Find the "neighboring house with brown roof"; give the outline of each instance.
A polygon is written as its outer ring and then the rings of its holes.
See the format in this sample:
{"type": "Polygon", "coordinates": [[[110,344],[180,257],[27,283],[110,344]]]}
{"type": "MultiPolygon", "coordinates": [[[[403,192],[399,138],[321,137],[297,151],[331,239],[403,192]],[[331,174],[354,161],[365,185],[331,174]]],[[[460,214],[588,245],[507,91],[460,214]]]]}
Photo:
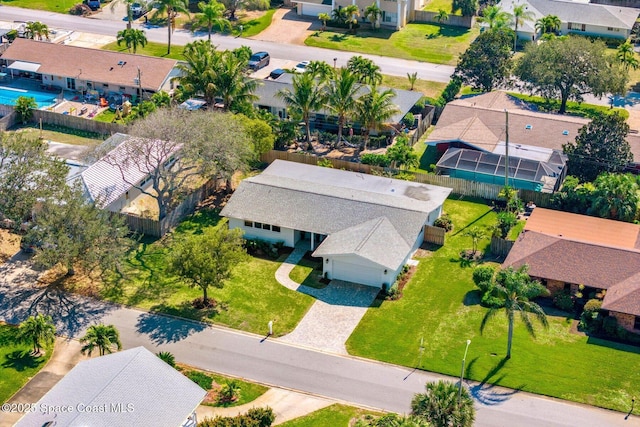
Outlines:
{"type": "Polygon", "coordinates": [[[554,294],[566,289],[576,291],[579,285],[585,285],[584,293],[605,291],[602,308],[617,319],[620,325],[631,331],[640,332],[640,225],[539,208],[535,208],[528,220],[523,233],[519,236],[504,262],[503,267],[528,265],[530,277],[538,279],[554,294]]]}
{"type": "Polygon", "coordinates": [[[21,75],[40,81],[44,87],[85,92],[94,90],[101,94],[113,92],[135,96],[140,96],[140,89],[147,95],[161,90],[169,91],[174,88],[171,79],[180,73],[176,68],[177,60],[161,58],[51,43],[18,38],[12,42],[0,58],[0,62],[5,65],[4,71],[13,76],[21,75]]]}

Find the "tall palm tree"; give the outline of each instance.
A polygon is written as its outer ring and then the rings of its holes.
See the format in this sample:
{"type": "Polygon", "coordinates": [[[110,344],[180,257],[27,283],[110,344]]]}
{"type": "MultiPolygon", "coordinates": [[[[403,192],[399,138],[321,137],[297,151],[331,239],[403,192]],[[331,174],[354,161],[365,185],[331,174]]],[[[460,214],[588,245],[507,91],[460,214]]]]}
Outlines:
{"type": "Polygon", "coordinates": [[[344,22],[349,25],[349,32],[353,32],[353,25],[357,23],[357,18],[359,15],[359,10],[358,5],[352,4],[342,8],[341,11],[343,15],[344,22]]]}
{"type": "Polygon", "coordinates": [[[47,25],[42,23],[38,21],[33,21],[35,22],[30,22],[26,24],[25,29],[25,34],[27,38],[41,40],[45,39],[49,40],[49,30],[47,25]]]}
{"type": "Polygon", "coordinates": [[[322,83],[318,84],[313,74],[309,73],[295,74],[292,79],[292,90],[284,89],[278,92],[276,96],[284,101],[293,114],[299,116],[305,124],[307,142],[311,142],[310,119],[310,114],[317,111],[322,107],[324,99],[324,88],[322,83]]]}
{"type": "Polygon", "coordinates": [[[364,133],[363,150],[366,150],[370,137],[370,133],[372,130],[376,131],[380,130],[389,119],[399,112],[398,106],[394,104],[394,99],[396,94],[393,90],[389,89],[382,91],[378,91],[377,87],[374,85],[370,87],[370,92],[363,95],[359,98],[356,107],[356,120],[360,123],[364,133]]]}
{"type": "Polygon", "coordinates": [[[81,349],[82,354],[86,354],[91,355],[94,349],[98,349],[100,357],[108,353],[112,353],[114,349],[121,350],[122,346],[119,336],[118,330],[112,325],[97,324],[90,326],[84,336],[79,340],[83,345],[81,349]]]}
{"type": "Polygon", "coordinates": [[[184,13],[188,15],[188,0],[156,0],[154,4],[158,7],[154,13],[154,17],[166,14],[167,16],[168,40],[167,56],[171,53],[171,35],[175,27],[175,20],[179,12],[180,13],[184,13]]]}
{"type": "Polygon", "coordinates": [[[516,270],[512,266],[502,270],[496,275],[494,286],[494,296],[501,301],[501,306],[489,308],[481,322],[480,331],[482,333],[490,319],[503,310],[508,320],[508,343],[506,358],[510,360],[514,326],[516,313],[520,313],[520,318],[531,336],[535,337],[535,333],[529,313],[533,314],[546,329],[548,325],[548,321],[542,308],[536,303],[530,300],[549,293],[547,289],[537,281],[532,280],[528,274],[528,265],[524,264],[516,270]]]}
{"type": "Polygon", "coordinates": [[[219,58],[219,54],[210,42],[203,40],[199,40],[186,45],[183,52],[184,62],[177,63],[177,68],[181,71],[180,76],[176,78],[182,88],[182,92],[188,97],[196,95],[203,96],[206,102],[210,105],[214,104],[217,93],[217,87],[215,82],[216,76],[216,68],[219,58]]]}
{"type": "Polygon", "coordinates": [[[375,64],[372,60],[359,56],[352,56],[347,63],[347,69],[357,77],[359,83],[376,85],[381,83],[383,78],[380,67],[375,64]]]}
{"type": "Polygon", "coordinates": [[[24,340],[33,342],[33,354],[39,354],[43,344],[44,345],[53,343],[55,339],[56,329],[52,321],[51,316],[45,316],[39,313],[34,316],[31,316],[20,324],[19,329],[19,337],[24,340]]]}
{"type": "Polygon", "coordinates": [[[201,14],[197,16],[196,21],[197,25],[206,26],[208,31],[208,40],[211,41],[212,28],[217,26],[221,32],[227,29],[230,31],[232,27],[230,21],[224,17],[225,6],[215,0],[210,0],[208,3],[200,2],[198,4],[201,14]]]}
{"type": "Polygon", "coordinates": [[[547,15],[542,18],[538,19],[535,24],[535,29],[542,34],[551,33],[556,33],[560,30],[561,26],[561,21],[559,17],[555,15],[547,15]]]}
{"type": "Polygon", "coordinates": [[[378,7],[375,2],[365,8],[364,13],[365,18],[369,20],[371,24],[372,30],[376,30],[376,25],[378,21],[382,15],[382,9],[378,7]]]}
{"type": "Polygon", "coordinates": [[[144,31],[136,29],[125,29],[117,32],[117,43],[119,47],[123,41],[130,52],[136,53],[138,46],[143,47],[147,44],[147,39],[144,31]]]}
{"type": "Polygon", "coordinates": [[[323,23],[322,27],[322,31],[325,31],[326,29],[327,22],[331,20],[331,16],[329,14],[325,13],[319,13],[318,15],[318,19],[323,23]]]}
{"type": "Polygon", "coordinates": [[[418,79],[417,72],[413,72],[415,73],[407,73],[407,77],[410,84],[411,85],[409,90],[412,91],[414,90],[415,83],[416,83],[418,79]]]}
{"type": "Polygon", "coordinates": [[[512,16],[514,23],[514,30],[515,34],[514,41],[514,53],[517,49],[517,42],[518,38],[517,34],[518,28],[522,25],[527,21],[531,21],[534,17],[534,13],[531,11],[529,11],[527,6],[523,4],[514,6],[512,16]]]}
{"type": "Polygon", "coordinates": [[[355,112],[357,103],[356,96],[361,88],[356,75],[346,68],[341,68],[337,73],[334,79],[327,85],[325,95],[325,107],[335,115],[338,119],[338,143],[342,140],[343,127],[344,127],[348,118],[355,112]]]}
{"type": "Polygon", "coordinates": [[[335,70],[327,63],[324,61],[315,60],[310,62],[305,69],[305,74],[310,74],[312,75],[321,82],[325,82],[333,78],[335,74],[335,70]]]}
{"type": "Polygon", "coordinates": [[[440,8],[434,18],[437,22],[441,24],[449,20],[449,15],[446,10],[440,8]]]}
{"type": "Polygon", "coordinates": [[[626,71],[630,68],[637,69],[640,65],[639,60],[635,57],[635,53],[632,44],[628,40],[624,43],[620,44],[617,50],[616,54],[616,58],[623,66],[626,71]]]}
{"type": "Polygon", "coordinates": [[[440,380],[436,382],[430,382],[425,385],[425,393],[421,393],[415,394],[411,402],[412,414],[429,422],[432,427],[471,427],[475,419],[475,414],[474,403],[467,389],[460,384],[460,389],[452,381],[446,381],[440,380]]]}
{"type": "Polygon", "coordinates": [[[499,5],[494,5],[485,8],[483,12],[483,16],[479,18],[479,21],[489,24],[489,29],[500,28],[506,27],[509,19],[509,14],[503,10],[499,5]]]}
{"type": "Polygon", "coordinates": [[[254,93],[258,85],[257,81],[246,76],[245,71],[247,62],[230,51],[219,52],[219,58],[215,67],[215,77],[213,83],[216,90],[216,95],[222,98],[225,110],[237,111],[243,105],[250,104],[258,98],[254,93]]]}

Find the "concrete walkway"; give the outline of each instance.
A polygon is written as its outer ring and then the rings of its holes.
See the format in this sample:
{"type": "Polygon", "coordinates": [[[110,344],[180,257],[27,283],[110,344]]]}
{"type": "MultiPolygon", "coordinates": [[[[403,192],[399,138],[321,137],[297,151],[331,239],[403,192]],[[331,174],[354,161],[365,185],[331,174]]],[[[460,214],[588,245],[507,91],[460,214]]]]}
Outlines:
{"type": "Polygon", "coordinates": [[[256,40],[299,45],[303,45],[306,38],[321,28],[321,23],[317,18],[313,18],[297,15],[296,9],[280,8],[273,15],[271,24],[264,30],[258,34],[249,38],[256,40]]]}
{"type": "Polygon", "coordinates": [[[308,241],[301,241],[296,246],[293,251],[276,272],[275,276],[279,283],[288,288],[315,297],[316,301],[294,330],[278,340],[323,351],[340,354],[348,354],[345,343],[356,327],[379,292],[377,288],[336,280],[332,280],[328,286],[322,289],[313,288],[299,284],[290,279],[289,275],[295,266],[302,258],[310,246],[308,241]]]}

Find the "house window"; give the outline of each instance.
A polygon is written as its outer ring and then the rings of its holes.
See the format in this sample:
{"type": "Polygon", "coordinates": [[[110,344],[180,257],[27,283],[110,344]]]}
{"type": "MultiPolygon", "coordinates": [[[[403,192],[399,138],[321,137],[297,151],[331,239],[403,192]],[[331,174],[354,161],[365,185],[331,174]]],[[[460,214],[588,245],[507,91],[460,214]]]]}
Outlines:
{"type": "Polygon", "coordinates": [[[280,232],[281,230],[282,229],[278,226],[274,226],[276,225],[272,226],[272,231],[275,232],[280,232]]]}
{"type": "Polygon", "coordinates": [[[121,86],[120,88],[119,86],[119,91],[123,92],[127,89],[126,88],[121,86]]]}
{"type": "Polygon", "coordinates": [[[104,88],[108,88],[109,86],[110,85],[105,83],[102,85],[104,88]]]}
{"type": "Polygon", "coordinates": [[[262,228],[262,223],[256,222],[254,222],[254,227],[257,228],[262,228]]]}
{"type": "Polygon", "coordinates": [[[639,330],[640,330],[640,317],[638,316],[636,316],[634,322],[634,329],[639,330]]]}
{"type": "Polygon", "coordinates": [[[568,22],[568,28],[569,30],[580,31],[586,31],[586,25],[584,24],[580,24],[568,22]]]}
{"type": "Polygon", "coordinates": [[[244,226],[249,227],[253,227],[253,225],[252,221],[244,221],[244,226]]]}
{"type": "Polygon", "coordinates": [[[271,225],[267,224],[262,224],[262,229],[269,230],[271,230],[271,225]]]}

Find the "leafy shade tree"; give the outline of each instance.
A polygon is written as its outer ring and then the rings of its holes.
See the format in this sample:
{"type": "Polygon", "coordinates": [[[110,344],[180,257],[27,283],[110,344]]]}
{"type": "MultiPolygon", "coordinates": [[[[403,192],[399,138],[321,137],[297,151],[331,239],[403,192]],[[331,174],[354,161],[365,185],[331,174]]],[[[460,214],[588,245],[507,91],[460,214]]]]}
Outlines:
{"type": "Polygon", "coordinates": [[[460,11],[463,16],[473,16],[477,13],[478,9],[478,0],[453,0],[452,7],[452,12],[454,13],[460,11]]]}
{"type": "Polygon", "coordinates": [[[99,355],[111,354],[115,350],[120,351],[122,347],[118,331],[114,325],[96,324],[89,327],[83,337],[79,340],[83,345],[81,349],[82,354],[86,354],[91,355],[95,349],[98,349],[99,355]]]}
{"type": "Polygon", "coordinates": [[[32,354],[40,354],[43,345],[50,345],[55,341],[56,329],[53,323],[51,316],[46,316],[38,313],[34,316],[31,316],[21,323],[19,327],[19,336],[22,340],[31,342],[33,345],[33,349],[32,354]]]}
{"type": "Polygon", "coordinates": [[[237,114],[235,117],[242,125],[248,137],[252,144],[255,155],[258,156],[273,149],[274,148],[275,136],[269,123],[261,118],[257,117],[253,118],[248,117],[242,114],[237,114]]]}
{"type": "Polygon", "coordinates": [[[640,199],[639,194],[639,187],[637,178],[629,174],[621,174],[603,173],[597,177],[594,183],[595,189],[593,196],[592,213],[600,217],[616,220],[629,222],[633,222],[637,216],[640,199]]]}
{"type": "Polygon", "coordinates": [[[355,117],[360,124],[364,133],[363,138],[363,150],[366,150],[370,136],[371,131],[378,131],[382,129],[387,121],[399,112],[398,106],[394,104],[395,92],[389,88],[380,92],[375,85],[370,87],[370,91],[359,98],[356,107],[355,117]]]}
{"type": "Polygon", "coordinates": [[[329,82],[326,87],[324,101],[325,99],[325,107],[337,117],[338,125],[338,133],[337,138],[338,142],[342,141],[343,129],[349,117],[353,115],[356,110],[357,102],[357,95],[361,88],[361,84],[358,81],[358,76],[346,68],[341,68],[336,74],[335,78],[329,82]]]}
{"type": "Polygon", "coordinates": [[[125,29],[117,32],[117,43],[119,47],[123,42],[131,54],[131,52],[136,53],[138,46],[143,47],[147,44],[147,39],[144,31],[136,29],[125,29]]]}
{"type": "Polygon", "coordinates": [[[213,305],[208,296],[208,289],[212,287],[222,288],[227,280],[231,277],[231,272],[236,265],[246,259],[246,253],[243,245],[242,230],[238,228],[229,230],[224,222],[218,226],[206,229],[202,234],[193,234],[178,242],[173,252],[169,265],[169,272],[179,277],[191,286],[200,288],[203,293],[202,301],[197,301],[199,308],[207,308],[213,305]]]}
{"type": "Polygon", "coordinates": [[[321,30],[324,31],[325,31],[327,26],[327,22],[331,20],[331,16],[329,14],[325,13],[319,13],[318,15],[318,19],[322,22],[322,26],[321,30]]]}
{"type": "Polygon", "coordinates": [[[225,6],[217,1],[215,0],[209,0],[209,2],[199,2],[198,7],[201,13],[196,19],[197,25],[204,26],[207,28],[208,34],[208,40],[210,43],[211,39],[212,30],[215,26],[221,31],[228,29],[230,32],[232,27],[230,21],[224,17],[225,6]]]}
{"type": "Polygon", "coordinates": [[[76,265],[88,272],[96,271],[100,273],[116,270],[131,246],[131,242],[128,238],[129,230],[121,219],[94,205],[86,202],[81,191],[75,188],[67,191],[62,199],[48,201],[41,203],[34,221],[34,226],[27,233],[24,239],[40,243],[36,246],[34,259],[37,265],[47,268],[60,265],[67,269],[67,275],[74,275],[76,265]]]}
{"type": "Polygon", "coordinates": [[[430,382],[425,385],[425,393],[421,393],[415,394],[411,402],[412,414],[429,422],[432,427],[471,427],[475,419],[475,412],[474,403],[467,389],[461,385],[461,390],[454,382],[440,380],[436,382],[430,382]]]}
{"type": "Polygon", "coordinates": [[[513,20],[514,26],[514,46],[513,51],[515,52],[517,49],[517,44],[518,38],[517,34],[518,30],[525,22],[533,20],[535,15],[532,11],[528,10],[528,7],[524,4],[520,4],[514,6],[511,16],[513,20]]]}
{"type": "Polygon", "coordinates": [[[499,5],[493,5],[485,8],[482,13],[482,17],[479,18],[479,21],[488,24],[490,30],[495,28],[496,29],[506,28],[509,22],[509,14],[503,10],[499,5]]]}
{"type": "Polygon", "coordinates": [[[49,40],[49,30],[47,25],[42,23],[38,21],[34,21],[32,22],[28,22],[25,27],[25,36],[30,39],[44,40],[43,39],[49,40]]]}
{"type": "Polygon", "coordinates": [[[626,139],[630,129],[624,118],[616,113],[599,115],[580,129],[574,143],[563,144],[563,151],[568,155],[568,169],[570,174],[577,177],[584,182],[593,181],[601,172],[621,172],[629,163],[633,162],[633,155],[630,150],[630,146],[626,139]]]}
{"type": "Polygon", "coordinates": [[[365,18],[371,23],[372,30],[376,29],[378,22],[382,15],[382,10],[375,2],[365,8],[364,13],[365,18]]]}
{"type": "Polygon", "coordinates": [[[410,145],[408,139],[403,136],[398,136],[394,144],[387,149],[387,156],[391,161],[393,168],[407,169],[414,168],[419,166],[419,160],[418,156],[410,145]]]}
{"type": "Polygon", "coordinates": [[[156,0],[154,4],[156,8],[153,17],[158,17],[166,14],[167,18],[168,40],[167,55],[171,54],[171,35],[175,28],[175,20],[179,13],[184,13],[188,15],[188,0],[156,0]]]}
{"type": "Polygon", "coordinates": [[[33,110],[37,109],[38,105],[33,97],[21,96],[16,99],[14,109],[20,120],[24,124],[28,123],[31,119],[33,115],[33,110]]]}
{"type": "Polygon", "coordinates": [[[497,272],[492,293],[500,305],[489,308],[482,320],[479,332],[483,332],[489,320],[503,310],[508,321],[508,338],[506,358],[510,360],[515,322],[515,318],[518,313],[527,331],[531,336],[535,337],[535,332],[529,313],[533,314],[546,329],[548,325],[548,321],[542,308],[536,303],[530,300],[549,294],[548,290],[538,282],[531,280],[528,274],[528,266],[526,264],[517,269],[510,267],[497,272]]]}
{"type": "Polygon", "coordinates": [[[461,55],[454,73],[463,83],[471,86],[475,90],[480,90],[484,92],[489,92],[507,81],[510,76],[512,65],[512,56],[511,45],[513,34],[511,30],[502,28],[497,28],[482,33],[474,40],[466,51],[461,55]]]}
{"type": "Polygon", "coordinates": [[[54,200],[60,200],[66,188],[66,178],[69,168],[64,162],[51,156],[47,151],[47,144],[37,138],[27,136],[22,133],[5,133],[0,136],[0,188],[0,211],[6,217],[12,220],[18,226],[24,221],[30,218],[34,208],[39,201],[54,200]]]}
{"type": "Polygon", "coordinates": [[[442,9],[439,9],[436,16],[434,18],[438,23],[442,24],[449,20],[449,15],[446,10],[442,9]]]}
{"type": "Polygon", "coordinates": [[[297,74],[292,77],[292,89],[283,89],[275,95],[283,100],[292,114],[301,118],[305,125],[306,137],[306,141],[310,143],[311,139],[310,120],[311,113],[317,111],[323,106],[325,93],[323,84],[317,82],[312,73],[305,72],[301,74],[297,74]]]}
{"type": "Polygon", "coordinates": [[[562,188],[558,191],[554,193],[551,199],[552,207],[559,210],[582,214],[586,214],[590,211],[595,189],[594,185],[590,182],[583,183],[581,184],[579,178],[572,176],[567,176],[563,183],[562,188]]]}
{"type": "Polygon", "coordinates": [[[542,18],[538,19],[535,23],[535,30],[539,32],[543,35],[548,33],[555,34],[560,30],[561,26],[561,21],[559,17],[555,15],[547,15],[542,18]]]}
{"type": "Polygon", "coordinates": [[[567,101],[571,98],[581,102],[583,94],[591,93],[598,97],[608,93],[621,93],[625,91],[628,75],[606,52],[606,45],[601,41],[591,41],[587,38],[576,36],[571,36],[564,38],[555,38],[540,44],[530,43],[525,49],[524,54],[517,63],[514,74],[525,83],[525,88],[546,98],[560,98],[559,114],[565,114],[567,101]]]}
{"type": "Polygon", "coordinates": [[[383,77],[379,67],[371,60],[360,56],[352,56],[347,63],[347,68],[351,73],[355,75],[359,83],[373,85],[381,84],[383,77]]]}
{"type": "Polygon", "coordinates": [[[616,58],[622,65],[625,70],[629,70],[629,68],[636,70],[640,65],[639,61],[635,56],[635,52],[631,43],[627,40],[626,42],[619,45],[616,54],[616,58]]]}

